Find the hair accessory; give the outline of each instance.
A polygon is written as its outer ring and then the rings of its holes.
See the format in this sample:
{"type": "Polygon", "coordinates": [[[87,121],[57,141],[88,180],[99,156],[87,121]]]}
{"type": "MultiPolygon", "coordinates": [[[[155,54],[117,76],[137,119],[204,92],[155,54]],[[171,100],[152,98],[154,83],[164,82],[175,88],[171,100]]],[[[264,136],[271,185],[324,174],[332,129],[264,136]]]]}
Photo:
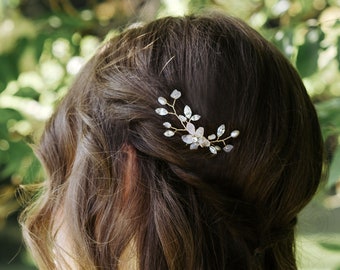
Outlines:
{"type": "Polygon", "coordinates": [[[223,143],[223,149],[225,152],[229,152],[233,149],[233,145],[225,143],[227,140],[238,137],[239,133],[239,130],[233,130],[226,138],[221,138],[225,133],[225,124],[220,125],[217,129],[216,134],[212,134],[207,137],[204,136],[204,128],[200,127],[196,128],[192,122],[198,121],[201,117],[201,116],[197,114],[193,114],[191,108],[187,105],[184,106],[183,114],[178,114],[175,108],[175,104],[177,100],[181,97],[181,92],[176,89],[172,91],[170,97],[174,100],[170,104],[165,97],[158,97],[158,102],[162,105],[167,105],[171,110],[164,108],[158,108],[154,111],[159,115],[164,116],[169,114],[171,115],[175,115],[179,121],[182,127],[180,128],[173,127],[170,122],[164,122],[163,126],[168,129],[164,132],[165,137],[170,137],[174,136],[178,132],[186,132],[189,134],[182,135],[182,141],[188,145],[190,145],[190,149],[193,150],[198,149],[198,147],[208,147],[211,153],[215,154],[222,149],[221,146],[217,145],[219,143],[223,143]]]}

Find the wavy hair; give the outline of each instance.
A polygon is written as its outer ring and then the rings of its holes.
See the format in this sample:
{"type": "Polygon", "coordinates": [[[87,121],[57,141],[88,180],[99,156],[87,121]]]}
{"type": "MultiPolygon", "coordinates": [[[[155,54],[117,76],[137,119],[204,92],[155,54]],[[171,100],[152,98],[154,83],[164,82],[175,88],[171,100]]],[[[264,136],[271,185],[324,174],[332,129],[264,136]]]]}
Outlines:
{"type": "Polygon", "coordinates": [[[298,213],[309,202],[319,186],[322,163],[322,142],[319,125],[314,107],[297,72],[283,55],[256,32],[238,19],[217,14],[162,18],[141,27],[129,29],[105,43],[82,70],[47,124],[37,149],[37,154],[46,170],[47,178],[38,198],[22,215],[23,235],[40,269],[167,269],[172,270],[197,269],[297,269],[294,252],[295,228],[298,213]],[[198,121],[208,134],[213,133],[219,124],[226,123],[226,130],[238,129],[242,133],[233,142],[233,152],[213,155],[206,149],[190,150],[177,134],[170,139],[163,135],[165,118],[155,114],[158,96],[168,97],[173,89],[179,89],[183,94],[176,104],[179,110],[186,104],[203,117],[198,121]]]}

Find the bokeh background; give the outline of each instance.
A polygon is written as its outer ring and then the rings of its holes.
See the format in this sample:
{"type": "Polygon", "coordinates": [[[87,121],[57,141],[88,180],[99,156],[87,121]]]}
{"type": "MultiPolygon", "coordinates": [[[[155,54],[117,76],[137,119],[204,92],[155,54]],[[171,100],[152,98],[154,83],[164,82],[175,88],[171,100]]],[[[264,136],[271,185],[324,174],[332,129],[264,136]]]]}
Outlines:
{"type": "Polygon", "coordinates": [[[38,139],[46,120],[50,117],[56,103],[65,93],[69,84],[84,62],[90,57],[101,42],[110,36],[120,32],[128,25],[148,21],[168,15],[180,15],[207,10],[216,10],[242,18],[276,45],[298,69],[317,109],[326,145],[325,182],[316,197],[302,213],[299,220],[298,231],[297,251],[300,269],[340,269],[340,95],[340,0],[145,0],[0,0],[0,269],[7,270],[36,269],[23,244],[17,219],[22,207],[22,185],[43,181],[44,175],[38,162],[33,155],[30,145],[38,139]]]}

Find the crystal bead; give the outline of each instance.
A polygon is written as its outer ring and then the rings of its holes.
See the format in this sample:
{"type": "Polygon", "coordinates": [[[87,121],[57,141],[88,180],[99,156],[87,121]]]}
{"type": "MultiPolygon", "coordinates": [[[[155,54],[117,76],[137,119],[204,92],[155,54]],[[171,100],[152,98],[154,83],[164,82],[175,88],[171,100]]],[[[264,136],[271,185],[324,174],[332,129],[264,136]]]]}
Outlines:
{"type": "Polygon", "coordinates": [[[224,147],[223,146],[223,150],[226,152],[230,152],[233,148],[233,145],[228,144],[224,147]]]}
{"type": "Polygon", "coordinates": [[[196,114],[194,115],[189,119],[192,121],[196,121],[200,119],[202,117],[200,115],[196,114]]]}
{"type": "Polygon", "coordinates": [[[217,136],[219,137],[223,135],[225,131],[225,125],[223,124],[219,126],[217,130],[217,136]]]}
{"type": "Polygon", "coordinates": [[[181,115],[178,116],[178,117],[181,122],[185,122],[187,120],[185,116],[181,115]]]}
{"type": "Polygon", "coordinates": [[[171,124],[169,122],[165,122],[164,121],[163,126],[167,128],[171,128],[171,124]]]}
{"type": "Polygon", "coordinates": [[[217,151],[215,147],[214,146],[210,146],[209,149],[212,154],[217,154],[217,151]]]}
{"type": "Polygon", "coordinates": [[[159,96],[158,101],[161,105],[166,105],[167,101],[164,97],[160,97],[159,96]]]}
{"type": "Polygon", "coordinates": [[[176,89],[174,90],[173,91],[170,96],[174,99],[177,99],[181,97],[181,92],[176,89]]]}
{"type": "Polygon", "coordinates": [[[164,108],[158,108],[154,111],[156,111],[156,113],[162,116],[169,114],[168,113],[168,111],[164,108]]]}
{"type": "Polygon", "coordinates": [[[215,147],[217,151],[221,151],[221,147],[217,145],[213,146],[215,147]]]}
{"type": "Polygon", "coordinates": [[[175,132],[171,130],[168,130],[164,132],[164,134],[166,137],[170,137],[174,136],[175,132]]]}
{"type": "Polygon", "coordinates": [[[239,130],[235,130],[231,132],[230,135],[233,139],[234,138],[238,137],[239,133],[240,134],[239,130]]]}
{"type": "Polygon", "coordinates": [[[192,117],[192,112],[191,108],[187,105],[185,105],[184,109],[184,113],[187,118],[190,119],[191,115],[192,117]]]}
{"type": "Polygon", "coordinates": [[[209,147],[210,145],[210,141],[205,138],[206,137],[202,137],[198,139],[200,140],[198,141],[201,147],[209,147]]]}
{"type": "Polygon", "coordinates": [[[216,135],[214,134],[212,134],[208,136],[209,141],[210,140],[212,140],[216,139],[216,135]]]}

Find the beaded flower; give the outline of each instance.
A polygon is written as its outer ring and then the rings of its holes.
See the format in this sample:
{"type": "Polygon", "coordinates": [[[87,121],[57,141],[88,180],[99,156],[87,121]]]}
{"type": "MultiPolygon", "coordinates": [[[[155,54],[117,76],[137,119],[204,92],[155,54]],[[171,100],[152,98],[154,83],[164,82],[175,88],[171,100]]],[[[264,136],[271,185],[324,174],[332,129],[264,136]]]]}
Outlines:
{"type": "Polygon", "coordinates": [[[225,125],[223,124],[218,127],[216,131],[216,134],[212,134],[206,137],[204,135],[204,128],[200,127],[196,128],[193,122],[197,121],[202,117],[197,114],[193,114],[191,108],[187,105],[184,106],[183,114],[178,114],[175,108],[176,101],[181,97],[181,92],[176,89],[172,91],[170,97],[174,100],[170,104],[165,97],[158,97],[158,101],[161,105],[168,106],[170,110],[163,107],[155,109],[156,113],[162,116],[169,115],[175,115],[181,124],[181,128],[174,127],[170,122],[164,122],[163,125],[167,130],[163,133],[166,137],[170,137],[174,136],[178,132],[183,132],[188,133],[181,136],[182,141],[188,145],[190,145],[190,149],[193,150],[198,149],[199,147],[203,148],[207,147],[212,154],[216,154],[223,149],[225,152],[229,152],[233,149],[233,145],[225,143],[230,139],[238,137],[239,133],[239,130],[233,130],[227,137],[223,138],[222,137],[225,133],[225,125]],[[217,144],[222,144],[222,148],[217,144]]]}

